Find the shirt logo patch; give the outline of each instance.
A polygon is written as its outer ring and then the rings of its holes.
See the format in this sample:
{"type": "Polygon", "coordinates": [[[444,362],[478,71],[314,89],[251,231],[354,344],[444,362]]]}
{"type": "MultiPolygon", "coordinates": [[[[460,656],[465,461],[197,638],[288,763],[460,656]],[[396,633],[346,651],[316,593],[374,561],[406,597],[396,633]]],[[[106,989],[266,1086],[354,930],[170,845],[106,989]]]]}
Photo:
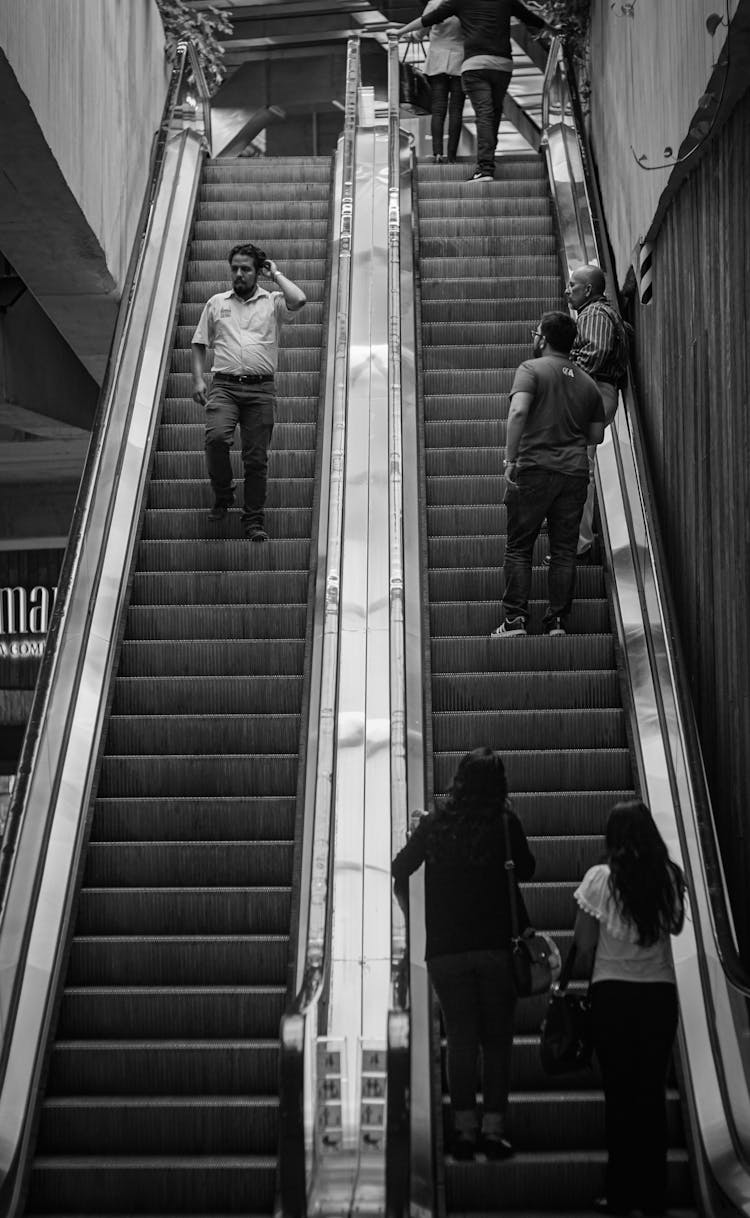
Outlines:
{"type": "Polygon", "coordinates": [[[222,308],[220,314],[221,318],[231,317],[231,308],[222,308]]]}
{"type": "Polygon", "coordinates": [[[572,367],[567,366],[563,366],[562,371],[563,375],[565,375],[575,380],[575,375],[572,367]]]}

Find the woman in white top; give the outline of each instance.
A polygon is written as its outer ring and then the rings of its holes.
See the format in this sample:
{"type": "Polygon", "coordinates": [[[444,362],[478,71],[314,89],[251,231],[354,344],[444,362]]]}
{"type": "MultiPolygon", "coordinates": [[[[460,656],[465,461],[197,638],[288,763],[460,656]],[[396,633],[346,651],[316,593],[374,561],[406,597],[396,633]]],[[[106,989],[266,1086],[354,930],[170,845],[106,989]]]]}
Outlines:
{"type": "Polygon", "coordinates": [[[649,1216],[665,1213],[667,1140],[666,1077],[677,1024],[678,1006],[669,935],[679,933],[683,926],[685,881],[681,869],[669,859],[667,850],[647,806],[639,801],[617,803],[610,813],[606,830],[606,861],[590,868],[574,895],[579,907],[575,928],[575,945],[587,968],[593,959],[591,998],[594,1045],[603,1076],[607,1151],[606,1196],[593,1202],[597,1212],[624,1215],[637,1208],[649,1216]]]}
{"type": "MultiPolygon", "coordinates": [[[[457,17],[451,16],[431,28],[427,55],[424,70],[430,80],[431,90],[431,129],[433,158],[436,163],[444,161],[443,146],[445,118],[448,114],[448,135],[447,158],[448,162],[455,162],[462,128],[464,94],[460,72],[464,56],[464,42],[461,24],[457,17]]],[[[424,15],[434,9],[442,0],[429,0],[424,15]]]]}

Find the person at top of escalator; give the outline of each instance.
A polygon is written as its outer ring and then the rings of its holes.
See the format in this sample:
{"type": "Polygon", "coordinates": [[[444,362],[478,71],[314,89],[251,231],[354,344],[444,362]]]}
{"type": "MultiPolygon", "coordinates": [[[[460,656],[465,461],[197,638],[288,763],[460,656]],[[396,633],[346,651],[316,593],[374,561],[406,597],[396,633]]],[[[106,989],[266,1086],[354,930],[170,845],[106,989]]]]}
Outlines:
{"type": "Polygon", "coordinates": [[[530,880],[536,867],[520,821],[510,804],[504,765],[500,755],[487,746],[466,754],[460,761],[446,799],[436,811],[422,817],[392,864],[395,896],[408,914],[409,876],[425,863],[426,965],[442,1011],[447,1041],[447,1065],[454,1129],[452,1152],[456,1158],[471,1159],[478,1148],[492,1160],[508,1159],[514,1152],[505,1130],[516,994],[511,965],[511,914],[506,874],[505,817],[518,880],[530,880]],[[476,1104],[478,1060],[481,1048],[483,1111],[480,1141],[476,1104]]]}
{"type": "MultiPolygon", "coordinates": [[[[565,293],[567,300],[576,313],[578,332],[571,353],[571,359],[594,379],[602,395],[606,426],[612,422],[618,406],[619,390],[627,381],[628,356],[628,337],[621,317],[605,294],[606,280],[600,267],[592,264],[579,267],[572,271],[565,293]]],[[[589,488],[579,529],[577,551],[578,561],[587,561],[593,544],[594,489],[593,478],[593,466],[595,451],[593,447],[589,452],[589,488]]]]}
{"type": "Polygon", "coordinates": [[[685,911],[685,880],[682,870],[671,859],[649,809],[639,800],[618,803],[611,809],[606,828],[606,860],[589,869],[574,894],[578,907],[574,936],[578,956],[591,980],[590,994],[594,1047],[601,1067],[605,1099],[605,1130],[608,1155],[604,1196],[593,1203],[597,1212],[625,1215],[636,1209],[649,1216],[666,1212],[667,1153],[666,1076],[677,1025],[678,1004],[669,936],[681,933],[685,911]]]}
{"type": "Polygon", "coordinates": [[[442,0],[439,4],[397,30],[398,37],[403,37],[420,28],[426,29],[453,16],[459,19],[464,34],[465,56],[461,69],[463,86],[475,112],[477,137],[477,164],[468,181],[480,183],[494,179],[496,147],[504,100],[513,70],[510,30],[511,17],[516,17],[530,28],[539,32],[554,29],[518,0],[442,0]]]}
{"type": "Polygon", "coordinates": [[[249,242],[234,246],[228,256],[233,289],[213,295],[206,304],[192,338],[193,399],[206,409],[205,447],[208,470],[215,501],[208,515],[215,523],[224,520],[234,501],[234,486],[229,455],[236,427],[240,426],[244,475],[244,499],[242,522],[246,538],[254,542],[266,542],[265,515],[268,455],[274,424],[275,399],[274,376],[277,365],[281,327],[288,318],[306,304],[306,294],[280,271],[262,250],[249,242]],[[213,376],[210,392],[205,381],[207,347],[213,347],[213,376]],[[272,292],[257,283],[260,273],[280,289],[272,292]]]}
{"type": "MultiPolygon", "coordinates": [[[[447,162],[452,163],[456,161],[461,132],[464,103],[464,93],[461,76],[461,67],[464,57],[464,42],[461,24],[456,17],[449,17],[430,28],[428,48],[423,71],[430,81],[431,104],[431,136],[434,163],[440,163],[446,160],[443,150],[444,131],[446,115],[448,120],[447,162]]],[[[433,11],[443,0],[428,0],[425,10],[425,15],[433,11]]],[[[411,36],[418,38],[418,32],[411,36]]]]}
{"type": "Polygon", "coordinates": [[[546,312],[532,333],[534,358],[519,365],[510,392],[511,404],[507,423],[504,500],[507,511],[507,533],[504,568],[503,621],[492,634],[493,639],[527,635],[533,550],[546,516],[552,555],[548,573],[548,602],[543,621],[544,632],[553,636],[565,635],[576,582],[576,542],[589,480],[587,446],[600,443],[604,435],[604,412],[601,394],[592,378],[572,361],[571,351],[577,332],[576,324],[566,312],[546,312]]]}

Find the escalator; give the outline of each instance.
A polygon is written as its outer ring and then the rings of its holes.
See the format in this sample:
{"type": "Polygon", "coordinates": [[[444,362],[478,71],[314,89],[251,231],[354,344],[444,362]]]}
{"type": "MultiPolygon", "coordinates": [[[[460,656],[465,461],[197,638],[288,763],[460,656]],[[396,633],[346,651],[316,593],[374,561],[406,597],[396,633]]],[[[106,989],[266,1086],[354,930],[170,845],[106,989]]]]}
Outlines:
{"type": "MultiPolygon", "coordinates": [[[[288,990],[301,740],[304,733],[304,689],[331,175],[329,158],[213,161],[205,165],[135,567],[83,877],[29,1181],[26,1213],[272,1213],[276,1183],[278,1126],[278,1028],[288,990]],[[284,330],[277,383],[279,405],[269,464],[268,545],[250,544],[242,535],[238,510],[218,526],[208,520],[211,491],[205,474],[201,409],[191,401],[190,339],[205,299],[228,286],[227,251],[241,239],[256,241],[307,294],[309,304],[284,330]]],[[[239,448],[231,454],[235,477],[242,475],[239,448]]]]}
{"type": "MultiPolygon", "coordinates": [[[[614,801],[634,795],[634,781],[601,553],[595,548],[592,563],[580,566],[568,636],[551,638],[540,633],[545,598],[547,538],[542,534],[535,550],[529,638],[492,640],[489,635],[500,620],[505,521],[501,465],[511,384],[516,366],[531,355],[531,332],[543,311],[564,306],[546,165],[540,156],[524,154],[500,159],[494,184],[465,185],[466,166],[417,166],[417,184],[425,433],[424,454],[427,531],[434,793],[445,793],[462,753],[487,743],[505,758],[511,794],[537,860],[536,876],[524,891],[533,924],[552,933],[564,953],[569,945],[575,913],[573,891],[586,869],[600,858],[606,816],[614,801]]],[[[544,998],[521,1002],[517,1008],[508,1129],[518,1154],[507,1163],[444,1163],[447,1212],[582,1212],[603,1189],[604,1137],[602,1092],[596,1072],[551,1082],[538,1065],[538,1030],[545,1004],[544,998]]],[[[672,1206],[690,1207],[691,1188],[678,1093],[673,1086],[669,1094],[670,1133],[669,1194],[672,1206]]],[[[448,1131],[448,1102],[442,1095],[444,1141],[448,1131]]]]}

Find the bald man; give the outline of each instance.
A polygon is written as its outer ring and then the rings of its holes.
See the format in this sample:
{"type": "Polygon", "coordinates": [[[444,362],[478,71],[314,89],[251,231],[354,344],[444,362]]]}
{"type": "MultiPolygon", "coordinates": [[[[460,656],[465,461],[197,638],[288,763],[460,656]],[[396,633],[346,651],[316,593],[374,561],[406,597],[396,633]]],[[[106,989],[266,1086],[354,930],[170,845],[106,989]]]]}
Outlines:
{"type": "MultiPolygon", "coordinates": [[[[627,380],[628,340],[621,318],[605,294],[606,282],[602,269],[592,263],[575,269],[571,274],[565,293],[567,299],[577,316],[578,335],[571,352],[571,359],[594,379],[603,399],[606,424],[610,424],[617,410],[619,389],[627,380]]],[[[593,518],[594,508],[593,463],[595,447],[589,450],[591,476],[588,494],[580,525],[577,552],[578,560],[587,561],[593,542],[593,518]]]]}

